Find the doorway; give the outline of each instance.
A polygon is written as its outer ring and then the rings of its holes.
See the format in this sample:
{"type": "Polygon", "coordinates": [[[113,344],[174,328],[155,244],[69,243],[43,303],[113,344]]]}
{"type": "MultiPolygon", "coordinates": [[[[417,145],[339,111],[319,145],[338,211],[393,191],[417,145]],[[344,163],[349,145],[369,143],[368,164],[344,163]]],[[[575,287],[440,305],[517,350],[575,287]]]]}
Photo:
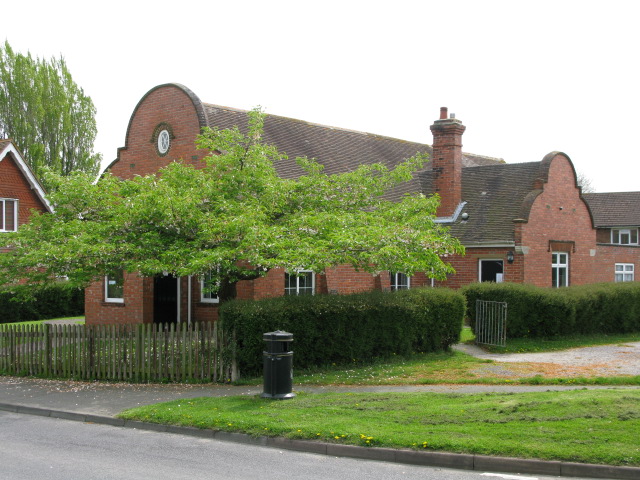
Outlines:
{"type": "Polygon", "coordinates": [[[178,296],[177,292],[178,284],[177,278],[171,275],[161,275],[154,277],[154,323],[177,323],[177,318],[178,296]]]}

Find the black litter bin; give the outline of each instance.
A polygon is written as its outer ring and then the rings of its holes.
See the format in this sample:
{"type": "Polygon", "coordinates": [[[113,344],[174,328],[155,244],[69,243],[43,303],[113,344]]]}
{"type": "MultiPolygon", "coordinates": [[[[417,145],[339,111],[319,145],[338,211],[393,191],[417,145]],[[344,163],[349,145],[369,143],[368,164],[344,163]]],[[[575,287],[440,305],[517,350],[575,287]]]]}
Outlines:
{"type": "Polygon", "coordinates": [[[292,362],[293,352],[290,348],[290,344],[293,340],[293,334],[281,331],[276,331],[263,334],[263,339],[266,343],[266,349],[263,353],[264,379],[263,398],[284,399],[296,397],[292,390],[293,373],[292,366],[292,362]]]}

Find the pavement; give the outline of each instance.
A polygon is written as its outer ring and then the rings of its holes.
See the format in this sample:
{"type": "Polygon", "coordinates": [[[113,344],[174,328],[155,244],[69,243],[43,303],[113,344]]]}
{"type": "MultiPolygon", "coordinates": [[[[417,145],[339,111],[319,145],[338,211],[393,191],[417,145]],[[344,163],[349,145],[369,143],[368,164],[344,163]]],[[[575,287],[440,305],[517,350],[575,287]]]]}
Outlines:
{"type": "MultiPolygon", "coordinates": [[[[516,353],[510,354],[490,353],[475,345],[467,344],[460,344],[453,346],[454,349],[481,359],[492,360],[493,362],[515,364],[525,364],[544,366],[553,366],[553,370],[556,376],[573,376],[571,374],[591,376],[607,376],[640,375],[640,342],[624,342],[624,343],[575,348],[559,351],[532,353],[516,353]]],[[[548,369],[541,368],[539,372],[532,368],[532,373],[543,373],[548,369]]]]}
{"type": "MultiPolygon", "coordinates": [[[[234,442],[337,456],[341,456],[445,468],[591,478],[624,479],[640,479],[640,468],[582,464],[568,462],[548,461],[438,452],[371,448],[312,441],[265,437],[255,437],[241,434],[184,427],[168,426],[120,419],[115,416],[124,409],[178,399],[207,396],[256,395],[262,393],[262,387],[250,386],[166,384],[135,384],[36,379],[19,377],[0,376],[0,410],[21,414],[27,414],[123,427],[182,434],[234,442]]],[[[553,386],[462,385],[432,385],[428,386],[304,387],[304,392],[317,393],[333,391],[345,392],[427,392],[450,393],[557,391],[586,387],[553,386]]]]}

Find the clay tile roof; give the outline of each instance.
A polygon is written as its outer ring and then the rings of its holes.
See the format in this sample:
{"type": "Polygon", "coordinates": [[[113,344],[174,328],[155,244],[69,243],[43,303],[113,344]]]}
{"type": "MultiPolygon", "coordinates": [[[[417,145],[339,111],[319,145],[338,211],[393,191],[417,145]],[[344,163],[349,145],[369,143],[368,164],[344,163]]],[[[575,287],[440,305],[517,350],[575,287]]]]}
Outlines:
{"type": "MultiPolygon", "coordinates": [[[[275,166],[278,172],[284,178],[296,178],[304,173],[295,162],[296,157],[314,158],[325,167],[325,173],[330,174],[345,172],[353,169],[362,164],[380,163],[392,167],[419,152],[431,154],[432,150],[429,145],[362,132],[322,125],[300,120],[268,114],[265,120],[263,138],[265,142],[276,146],[281,153],[287,153],[288,159],[275,166]]],[[[210,104],[204,104],[208,125],[222,129],[237,126],[242,130],[246,129],[246,111],[210,104]]],[[[500,159],[469,154],[463,154],[463,166],[472,166],[500,163],[500,159]]],[[[394,198],[411,191],[418,191],[419,183],[415,181],[397,188],[390,196],[394,198]]]]}
{"type": "Polygon", "coordinates": [[[640,192],[613,192],[611,193],[586,193],[582,196],[587,202],[592,212],[595,227],[640,226],[640,192]]]}
{"type": "MultiPolygon", "coordinates": [[[[527,196],[531,194],[535,181],[540,175],[540,162],[492,165],[472,167],[463,169],[462,186],[462,199],[467,202],[462,212],[469,214],[468,221],[463,221],[459,216],[456,223],[451,226],[451,233],[459,238],[464,244],[479,243],[501,243],[514,241],[514,220],[523,216],[522,207],[527,196]]],[[[430,178],[424,178],[425,183],[430,183],[430,178]]]]}

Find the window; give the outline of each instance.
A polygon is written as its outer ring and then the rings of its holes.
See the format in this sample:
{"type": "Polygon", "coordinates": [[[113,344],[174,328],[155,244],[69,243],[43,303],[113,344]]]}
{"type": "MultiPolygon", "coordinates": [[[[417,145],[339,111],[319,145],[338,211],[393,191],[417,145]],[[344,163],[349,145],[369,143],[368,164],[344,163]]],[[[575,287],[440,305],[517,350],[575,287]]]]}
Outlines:
{"type": "Polygon", "coordinates": [[[504,264],[503,260],[490,260],[481,259],[479,262],[479,282],[494,282],[498,283],[503,281],[504,275],[504,264]]]}
{"type": "Polygon", "coordinates": [[[18,207],[18,200],[14,199],[0,199],[0,232],[12,232],[17,230],[18,218],[17,219],[18,207]]]}
{"type": "Polygon", "coordinates": [[[201,297],[200,301],[204,303],[218,303],[219,301],[218,293],[219,283],[215,281],[215,278],[212,278],[211,272],[208,272],[201,277],[200,281],[201,293],[201,297]]]}
{"type": "Polygon", "coordinates": [[[400,290],[405,289],[410,289],[410,277],[403,273],[390,273],[390,287],[392,291],[400,290]]]}
{"type": "Polygon", "coordinates": [[[123,296],[123,292],[124,276],[122,271],[121,271],[105,276],[105,302],[122,303],[124,302],[123,296]]]}
{"type": "Polygon", "coordinates": [[[568,253],[554,252],[552,255],[552,287],[563,287],[568,286],[569,282],[569,278],[568,253]]]}
{"type": "Polygon", "coordinates": [[[625,229],[611,229],[611,243],[615,244],[626,245],[638,245],[638,228],[627,228],[625,229]]]}
{"type": "Polygon", "coordinates": [[[615,264],[615,282],[630,282],[634,281],[634,264],[615,264]]]}
{"type": "Polygon", "coordinates": [[[306,270],[300,270],[293,274],[285,273],[285,295],[313,295],[315,292],[315,275],[312,271],[306,270]]]}

